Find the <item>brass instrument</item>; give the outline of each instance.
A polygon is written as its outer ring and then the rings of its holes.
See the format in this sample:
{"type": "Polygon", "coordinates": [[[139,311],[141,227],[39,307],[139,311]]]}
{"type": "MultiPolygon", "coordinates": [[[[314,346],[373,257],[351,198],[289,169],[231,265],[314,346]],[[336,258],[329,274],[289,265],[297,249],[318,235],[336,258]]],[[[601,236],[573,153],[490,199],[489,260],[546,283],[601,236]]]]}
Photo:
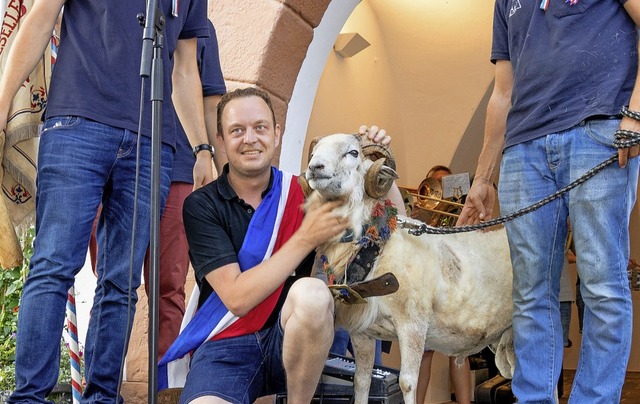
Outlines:
{"type": "Polygon", "coordinates": [[[440,181],[432,177],[427,177],[422,181],[417,189],[408,187],[399,186],[400,190],[414,198],[413,203],[407,211],[410,216],[415,219],[420,220],[430,225],[440,227],[444,226],[453,227],[464,205],[461,203],[462,197],[442,198],[443,190],[440,181]]]}

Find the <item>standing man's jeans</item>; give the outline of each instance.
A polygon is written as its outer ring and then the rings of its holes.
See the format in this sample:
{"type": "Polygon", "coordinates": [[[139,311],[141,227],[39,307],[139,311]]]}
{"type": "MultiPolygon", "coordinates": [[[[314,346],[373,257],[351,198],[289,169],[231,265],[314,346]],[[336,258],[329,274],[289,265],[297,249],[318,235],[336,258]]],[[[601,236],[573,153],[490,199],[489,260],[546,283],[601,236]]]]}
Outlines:
{"type": "Polygon", "coordinates": [[[562,331],[563,345],[565,348],[570,346],[569,334],[571,318],[572,302],[568,301],[561,301],[560,304],[560,311],[562,331]]]}
{"type": "MultiPolygon", "coordinates": [[[[149,239],[150,195],[150,138],[141,137],[141,156],[138,199],[133,198],[136,167],[136,134],[82,118],[64,116],[46,120],[40,142],[37,183],[36,210],[36,236],[29,274],[24,286],[19,315],[16,357],[16,390],[8,400],[12,403],[41,403],[56,384],[60,359],[60,342],[65,314],[67,292],[85,261],[90,234],[97,207],[102,202],[103,208],[97,234],[100,251],[97,286],[85,346],[85,368],[86,386],[82,401],[89,403],[115,403],[121,359],[126,352],[125,342],[129,335],[134,314],[141,269],[149,239]],[[137,202],[137,215],[133,267],[129,265],[132,236],[133,209],[137,202]]],[[[173,155],[171,147],[164,145],[162,151],[162,200],[168,192],[173,155]]]]}
{"type": "MultiPolygon", "coordinates": [[[[581,352],[569,403],[619,403],[631,345],[632,321],[632,305],[627,276],[627,263],[629,255],[629,217],[636,198],[639,160],[635,158],[622,170],[616,162],[560,199],[506,224],[514,272],[513,287],[514,312],[513,317],[514,344],[517,360],[512,388],[520,403],[553,403],[555,388],[562,362],[563,346],[558,296],[567,228],[567,214],[570,216],[585,307],[581,352]]],[[[510,147],[505,150],[501,166],[499,197],[502,213],[507,214],[536,202],[568,184],[616,152],[611,145],[620,120],[593,120],[584,122],[569,130],[510,147]]]]}

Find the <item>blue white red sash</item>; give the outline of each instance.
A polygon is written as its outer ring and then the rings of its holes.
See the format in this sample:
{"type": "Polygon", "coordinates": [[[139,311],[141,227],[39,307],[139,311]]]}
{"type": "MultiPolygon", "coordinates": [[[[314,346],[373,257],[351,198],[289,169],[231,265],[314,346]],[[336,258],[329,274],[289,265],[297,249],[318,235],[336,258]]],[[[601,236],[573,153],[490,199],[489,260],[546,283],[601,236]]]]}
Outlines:
{"type": "MultiPolygon", "coordinates": [[[[213,292],[196,312],[199,292],[197,285],[190,299],[183,321],[180,334],[159,363],[158,376],[159,390],[175,387],[183,387],[190,362],[190,354],[208,339],[219,339],[248,334],[260,330],[274,309],[282,290],[283,284],[268,297],[245,316],[238,318],[228,311],[217,294],[213,292]]],[[[304,196],[294,176],[272,168],[273,178],[273,185],[256,210],[251,220],[242,246],[238,254],[238,260],[241,271],[247,270],[267,259],[282,246],[297,229],[303,218],[301,206],[304,201],[304,196]]]]}

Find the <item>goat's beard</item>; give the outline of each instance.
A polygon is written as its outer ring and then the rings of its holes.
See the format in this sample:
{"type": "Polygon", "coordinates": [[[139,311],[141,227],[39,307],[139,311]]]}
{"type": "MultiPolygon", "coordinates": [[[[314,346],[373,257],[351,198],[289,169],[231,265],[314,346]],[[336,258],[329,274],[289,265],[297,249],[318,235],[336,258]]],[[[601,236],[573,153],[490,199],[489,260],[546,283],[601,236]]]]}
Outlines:
{"type": "Polygon", "coordinates": [[[333,211],[336,216],[343,217],[347,217],[345,209],[348,205],[349,201],[346,196],[334,196],[333,199],[329,199],[325,196],[321,195],[319,192],[314,190],[307,198],[304,206],[304,210],[307,211],[309,207],[318,204],[322,204],[327,202],[336,201],[342,201],[341,205],[333,211]]]}
{"type": "Polygon", "coordinates": [[[322,195],[321,193],[323,200],[328,202],[331,201],[341,201],[345,203],[347,202],[349,198],[347,196],[335,194],[326,194],[322,195]]]}

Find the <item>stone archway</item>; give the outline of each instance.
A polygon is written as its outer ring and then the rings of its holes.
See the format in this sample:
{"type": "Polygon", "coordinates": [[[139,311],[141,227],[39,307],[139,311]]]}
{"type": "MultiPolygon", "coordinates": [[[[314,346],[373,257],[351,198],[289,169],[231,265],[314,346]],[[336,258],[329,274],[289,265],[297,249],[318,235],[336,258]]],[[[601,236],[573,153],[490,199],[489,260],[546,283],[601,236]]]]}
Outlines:
{"type": "MultiPolygon", "coordinates": [[[[294,172],[299,170],[307,126],[319,80],[327,57],[342,26],[360,0],[262,0],[211,0],[207,12],[216,29],[219,43],[221,63],[228,90],[249,86],[256,86],[270,93],[278,121],[284,129],[282,147],[278,152],[274,164],[283,165],[283,169],[294,172]]],[[[122,394],[128,403],[147,403],[148,353],[148,306],[145,292],[142,285],[138,292],[139,299],[136,310],[136,319],[130,342],[126,365],[126,381],[123,385],[122,394]]],[[[193,279],[187,279],[187,291],[192,289],[193,279]]]]}

